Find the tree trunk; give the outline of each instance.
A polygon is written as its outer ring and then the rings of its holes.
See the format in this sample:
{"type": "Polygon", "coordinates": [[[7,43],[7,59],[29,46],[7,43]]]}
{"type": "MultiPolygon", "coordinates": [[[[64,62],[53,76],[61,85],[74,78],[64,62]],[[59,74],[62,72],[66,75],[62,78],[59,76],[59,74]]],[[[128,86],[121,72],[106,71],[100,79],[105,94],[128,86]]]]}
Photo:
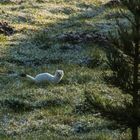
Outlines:
{"type": "Polygon", "coordinates": [[[132,135],[132,140],[138,140],[138,127],[136,126],[137,127],[132,127],[132,131],[131,129],[132,133],[131,131],[132,135]]]}
{"type": "MultiPolygon", "coordinates": [[[[138,89],[139,91],[138,82],[138,74],[139,66],[138,68],[139,64],[139,27],[140,29],[139,24],[139,18],[135,17],[136,27],[135,31],[134,31],[136,34],[136,38],[134,39],[135,47],[134,63],[134,68],[133,73],[134,71],[133,76],[133,118],[134,120],[137,116],[138,110],[138,89]]],[[[132,140],[138,140],[138,126],[135,122],[134,126],[132,126],[132,140]]],[[[136,119],[135,121],[137,121],[136,119]]]]}

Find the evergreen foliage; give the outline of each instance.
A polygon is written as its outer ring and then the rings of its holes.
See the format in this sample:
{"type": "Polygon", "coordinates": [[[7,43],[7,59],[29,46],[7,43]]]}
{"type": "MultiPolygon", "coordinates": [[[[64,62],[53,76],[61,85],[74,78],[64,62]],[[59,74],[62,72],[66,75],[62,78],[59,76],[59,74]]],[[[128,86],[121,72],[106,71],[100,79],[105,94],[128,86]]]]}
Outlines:
{"type": "Polygon", "coordinates": [[[120,15],[121,15],[128,21],[128,25],[127,26],[121,21],[123,20],[116,19],[117,28],[117,32],[115,36],[111,32],[109,33],[111,45],[110,52],[108,55],[109,62],[110,68],[111,68],[113,72],[114,84],[122,89],[122,94],[125,93],[130,94],[132,97],[132,102],[130,103],[124,101],[123,105],[121,106],[112,106],[112,104],[107,104],[105,105],[98,100],[94,97],[93,99],[92,95],[87,92],[86,95],[86,101],[93,107],[101,112],[103,116],[105,116],[110,119],[114,120],[118,123],[128,128],[131,128],[132,132],[132,140],[138,140],[138,128],[140,125],[140,102],[139,104],[140,98],[139,92],[140,88],[140,82],[139,84],[140,76],[140,64],[140,60],[139,62],[140,56],[140,4],[140,0],[120,0],[124,10],[125,8],[127,11],[120,9],[120,15]]]}

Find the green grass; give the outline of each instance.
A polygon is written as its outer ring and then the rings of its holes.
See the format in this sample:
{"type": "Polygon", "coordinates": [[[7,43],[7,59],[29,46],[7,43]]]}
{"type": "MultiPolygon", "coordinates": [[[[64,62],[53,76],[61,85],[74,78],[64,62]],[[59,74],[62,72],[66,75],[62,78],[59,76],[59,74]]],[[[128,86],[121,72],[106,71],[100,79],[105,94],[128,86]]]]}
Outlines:
{"type": "Polygon", "coordinates": [[[116,124],[101,117],[99,113],[93,110],[93,112],[88,111],[83,107],[85,99],[85,90],[89,90],[100,97],[103,102],[109,101],[108,96],[115,102],[123,100],[125,97],[120,98],[120,89],[109,84],[104,80],[104,76],[112,74],[107,65],[106,50],[104,44],[92,41],[80,42],[71,40],[69,41],[60,40],[59,37],[65,33],[75,32],[76,33],[90,33],[96,31],[96,32],[105,34],[111,29],[115,22],[110,19],[106,19],[106,15],[112,11],[100,7],[101,2],[97,0],[80,0],[50,0],[46,2],[38,0],[35,1],[26,1],[20,4],[16,3],[12,3],[0,4],[0,19],[7,22],[14,27],[16,33],[11,36],[0,35],[0,73],[12,71],[19,73],[24,72],[33,75],[46,71],[52,73],[54,73],[56,69],[63,69],[65,74],[63,79],[59,84],[55,85],[49,83],[41,85],[37,85],[24,78],[14,78],[0,75],[0,139],[5,140],[17,139],[28,140],[50,140],[86,140],[129,140],[129,131],[122,132],[116,128],[116,124]],[[79,49],[65,49],[66,45],[72,46],[75,45],[79,46],[79,49]],[[91,58],[91,62],[85,63],[87,58],[91,58]]]}

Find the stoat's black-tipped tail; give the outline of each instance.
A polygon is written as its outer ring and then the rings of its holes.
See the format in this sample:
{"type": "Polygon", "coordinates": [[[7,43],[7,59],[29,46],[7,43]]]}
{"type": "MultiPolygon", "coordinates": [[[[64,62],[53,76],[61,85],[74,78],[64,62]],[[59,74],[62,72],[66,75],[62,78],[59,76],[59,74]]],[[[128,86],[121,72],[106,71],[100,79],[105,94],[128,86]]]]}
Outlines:
{"type": "Polygon", "coordinates": [[[24,73],[19,74],[20,77],[24,77],[28,76],[24,73]]]}

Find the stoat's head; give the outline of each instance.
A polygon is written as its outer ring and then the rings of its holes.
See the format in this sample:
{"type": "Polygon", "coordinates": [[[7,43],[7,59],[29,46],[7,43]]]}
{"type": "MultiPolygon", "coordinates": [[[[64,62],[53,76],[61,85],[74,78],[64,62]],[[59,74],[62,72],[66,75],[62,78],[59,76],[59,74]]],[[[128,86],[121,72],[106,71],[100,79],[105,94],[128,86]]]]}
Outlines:
{"type": "Polygon", "coordinates": [[[64,71],[62,70],[56,70],[55,75],[61,78],[63,77],[64,73],[64,71]]]}

